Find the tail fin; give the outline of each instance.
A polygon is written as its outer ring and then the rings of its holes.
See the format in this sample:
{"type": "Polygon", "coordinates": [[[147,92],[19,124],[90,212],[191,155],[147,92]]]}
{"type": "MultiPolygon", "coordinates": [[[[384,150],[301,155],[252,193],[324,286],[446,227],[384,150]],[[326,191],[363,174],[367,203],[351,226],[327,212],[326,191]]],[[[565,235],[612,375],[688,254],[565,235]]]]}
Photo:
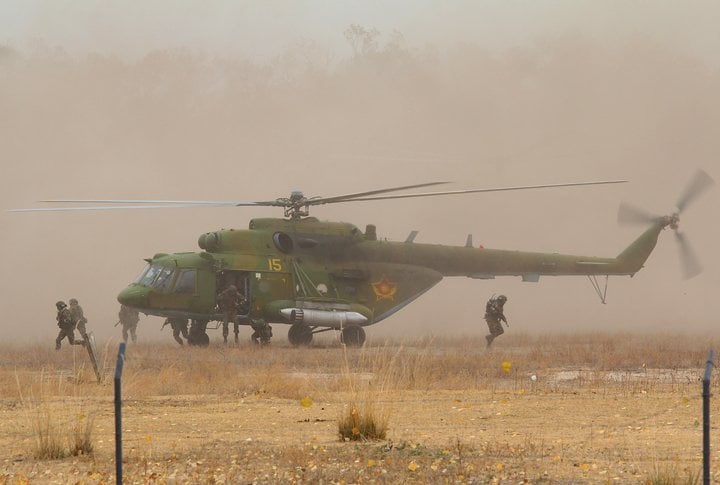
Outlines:
{"type": "Polygon", "coordinates": [[[633,275],[643,267],[645,262],[648,258],[656,246],[659,235],[665,226],[662,223],[658,222],[644,232],[623,251],[616,258],[618,265],[618,272],[633,275]]]}

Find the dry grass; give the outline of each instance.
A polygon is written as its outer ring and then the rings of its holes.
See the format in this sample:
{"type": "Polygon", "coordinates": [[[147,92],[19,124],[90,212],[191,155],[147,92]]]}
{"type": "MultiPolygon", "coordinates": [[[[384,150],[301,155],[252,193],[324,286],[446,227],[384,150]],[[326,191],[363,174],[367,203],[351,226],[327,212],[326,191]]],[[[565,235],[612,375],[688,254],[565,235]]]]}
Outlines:
{"type": "MultiPolygon", "coordinates": [[[[291,348],[279,341],[268,348],[239,347],[180,348],[163,344],[141,344],[128,349],[123,382],[125,477],[131,482],[390,482],[539,481],[665,483],[695,483],[698,478],[701,428],[700,381],[708,350],[719,342],[708,336],[611,334],[505,335],[490,353],[481,338],[426,339],[378,343],[355,349],[332,347],[291,348]],[[338,433],[352,441],[338,442],[338,433]]],[[[35,347],[27,348],[0,346],[0,450],[0,482],[39,481],[113,481],[112,382],[96,383],[83,354],[35,347]]],[[[717,372],[712,381],[713,393],[720,396],[717,372]]],[[[720,409],[714,400],[713,415],[720,409]]]]}
{"type": "Polygon", "coordinates": [[[48,405],[44,405],[39,408],[32,411],[32,416],[30,419],[33,436],[33,442],[32,453],[33,457],[39,460],[48,460],[64,458],[67,454],[63,433],[61,431],[55,415],[48,405]]]}

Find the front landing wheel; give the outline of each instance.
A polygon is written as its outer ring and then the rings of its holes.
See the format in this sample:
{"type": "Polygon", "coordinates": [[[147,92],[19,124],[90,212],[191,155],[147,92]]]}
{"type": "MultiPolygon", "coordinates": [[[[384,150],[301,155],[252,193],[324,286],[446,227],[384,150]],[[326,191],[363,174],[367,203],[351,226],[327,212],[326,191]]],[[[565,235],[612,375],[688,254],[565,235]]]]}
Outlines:
{"type": "Polygon", "coordinates": [[[353,347],[360,347],[364,344],[366,336],[363,328],[358,326],[349,326],[341,329],[340,341],[344,344],[353,347]]]}
{"type": "Polygon", "coordinates": [[[313,338],[313,334],[311,328],[306,325],[302,323],[294,323],[290,328],[288,332],[288,339],[291,344],[296,347],[299,346],[306,346],[311,343],[313,338]]]}

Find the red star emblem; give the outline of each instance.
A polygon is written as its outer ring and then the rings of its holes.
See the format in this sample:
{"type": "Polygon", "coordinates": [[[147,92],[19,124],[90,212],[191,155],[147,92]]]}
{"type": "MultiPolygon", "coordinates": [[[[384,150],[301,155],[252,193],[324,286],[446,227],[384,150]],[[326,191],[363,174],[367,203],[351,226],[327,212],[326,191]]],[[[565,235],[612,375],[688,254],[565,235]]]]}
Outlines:
{"type": "Polygon", "coordinates": [[[373,290],[378,300],[386,299],[393,300],[395,295],[397,291],[397,283],[391,282],[383,275],[382,279],[378,282],[372,283],[373,290]]]}

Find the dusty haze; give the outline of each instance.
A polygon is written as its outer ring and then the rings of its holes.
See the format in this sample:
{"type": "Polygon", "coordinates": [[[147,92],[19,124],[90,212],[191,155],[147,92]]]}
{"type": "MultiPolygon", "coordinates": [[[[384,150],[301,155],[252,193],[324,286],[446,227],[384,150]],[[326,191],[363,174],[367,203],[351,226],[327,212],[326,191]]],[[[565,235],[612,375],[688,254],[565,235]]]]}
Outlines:
{"type": "MultiPolygon", "coordinates": [[[[670,213],[689,177],[700,166],[720,181],[720,35],[709,19],[718,18],[720,5],[713,2],[652,2],[645,11],[611,3],[551,2],[398,2],[384,9],[380,2],[280,2],[210,3],[201,11],[187,3],[154,2],[144,12],[115,1],[102,10],[87,1],[55,8],[51,2],[8,2],[0,10],[4,31],[0,40],[0,143],[3,169],[1,209],[39,206],[35,201],[54,198],[122,198],[264,200],[288,195],[291,189],[322,196],[437,180],[455,180],[454,189],[624,178],[626,185],[387,202],[367,202],[316,208],[312,214],[322,219],[377,225],[380,237],[403,240],[411,229],[421,231],[416,241],[463,245],[468,232],[486,247],[614,257],[644,229],[616,225],[617,206],[622,199],[657,213],[670,213]]],[[[0,213],[1,302],[6,338],[52,341],[56,334],[54,302],[77,297],[99,338],[118,337],[116,295],[156,252],[195,251],[199,234],[220,228],[245,228],[252,217],[282,216],[279,210],[240,208],[68,213],[0,213]]],[[[664,232],[646,267],[633,278],[611,278],[607,305],[601,305],[586,278],[542,278],[539,284],[521,283],[517,277],[485,281],[446,279],[416,303],[370,329],[369,336],[484,332],[483,303],[492,293],[507,293],[511,331],[635,330],[716,333],[720,304],[720,257],[717,252],[720,188],[716,187],[688,209],[680,223],[705,267],[703,275],[683,282],[672,234],[664,232]]],[[[140,337],[171,338],[156,316],[141,319],[140,337]]]]}

